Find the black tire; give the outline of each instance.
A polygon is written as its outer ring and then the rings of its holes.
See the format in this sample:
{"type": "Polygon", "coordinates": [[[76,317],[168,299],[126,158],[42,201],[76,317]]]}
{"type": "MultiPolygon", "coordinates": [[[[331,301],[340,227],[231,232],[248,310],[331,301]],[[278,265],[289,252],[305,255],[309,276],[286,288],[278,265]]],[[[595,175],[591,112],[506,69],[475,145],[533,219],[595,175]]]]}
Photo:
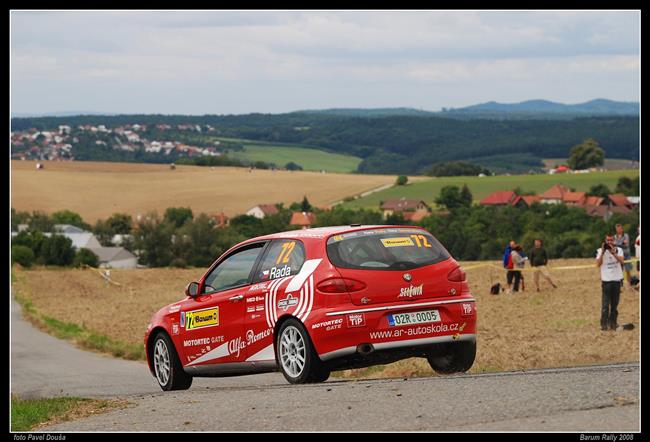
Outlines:
{"type": "Polygon", "coordinates": [[[278,364],[285,378],[290,383],[295,384],[314,383],[323,382],[329,378],[330,371],[322,362],[315,351],[314,347],[309,335],[301,322],[292,318],[284,322],[280,328],[276,337],[276,343],[275,347],[278,364]],[[301,356],[305,361],[299,360],[301,356]]]}
{"type": "Polygon", "coordinates": [[[193,378],[184,371],[181,363],[172,341],[166,333],[161,331],[155,337],[151,351],[154,374],[162,390],[166,391],[181,390],[186,390],[191,386],[193,378]],[[165,360],[165,349],[167,353],[167,357],[165,360]]]}
{"type": "Polygon", "coordinates": [[[440,374],[448,374],[464,372],[470,369],[474,362],[476,354],[476,341],[461,341],[447,344],[439,350],[428,355],[427,359],[432,369],[440,374]]]}

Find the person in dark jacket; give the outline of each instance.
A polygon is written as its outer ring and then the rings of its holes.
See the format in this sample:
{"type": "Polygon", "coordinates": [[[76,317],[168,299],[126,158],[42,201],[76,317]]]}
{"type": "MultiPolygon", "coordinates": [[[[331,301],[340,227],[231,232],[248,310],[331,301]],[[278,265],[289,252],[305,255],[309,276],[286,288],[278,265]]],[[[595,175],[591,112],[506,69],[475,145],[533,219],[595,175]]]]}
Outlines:
{"type": "Polygon", "coordinates": [[[540,239],[536,239],[534,248],[529,252],[529,262],[534,271],[534,281],[537,291],[540,292],[539,279],[540,273],[555,289],[557,286],[552,280],[546,269],[546,266],[548,262],[548,258],[546,250],[542,246],[542,242],[540,239]]]}

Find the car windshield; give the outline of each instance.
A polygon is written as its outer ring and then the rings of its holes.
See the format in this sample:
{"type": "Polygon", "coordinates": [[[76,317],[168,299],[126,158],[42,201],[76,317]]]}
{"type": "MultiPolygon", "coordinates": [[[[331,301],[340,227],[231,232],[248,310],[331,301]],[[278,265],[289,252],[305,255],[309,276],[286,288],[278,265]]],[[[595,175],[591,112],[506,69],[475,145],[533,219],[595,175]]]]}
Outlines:
{"type": "Polygon", "coordinates": [[[374,229],[347,233],[329,238],[327,245],[327,252],[331,262],[337,267],[355,269],[382,270],[398,270],[411,269],[433,264],[447,259],[451,256],[436,239],[425,231],[417,229],[374,229]]]}

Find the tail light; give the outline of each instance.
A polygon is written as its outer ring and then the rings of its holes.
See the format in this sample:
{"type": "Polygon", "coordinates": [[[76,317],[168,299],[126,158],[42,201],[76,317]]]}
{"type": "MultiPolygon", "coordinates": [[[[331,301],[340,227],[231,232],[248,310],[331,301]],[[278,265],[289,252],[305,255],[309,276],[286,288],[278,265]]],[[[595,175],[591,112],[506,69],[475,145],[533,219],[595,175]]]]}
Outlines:
{"type": "Polygon", "coordinates": [[[458,267],[452,271],[448,274],[448,280],[452,282],[462,282],[466,280],[466,276],[465,272],[460,268],[462,267],[458,267]]]}
{"type": "Polygon", "coordinates": [[[347,278],[333,278],[322,281],[317,286],[318,290],[325,293],[342,293],[353,292],[365,289],[367,285],[362,282],[355,280],[347,278]]]}

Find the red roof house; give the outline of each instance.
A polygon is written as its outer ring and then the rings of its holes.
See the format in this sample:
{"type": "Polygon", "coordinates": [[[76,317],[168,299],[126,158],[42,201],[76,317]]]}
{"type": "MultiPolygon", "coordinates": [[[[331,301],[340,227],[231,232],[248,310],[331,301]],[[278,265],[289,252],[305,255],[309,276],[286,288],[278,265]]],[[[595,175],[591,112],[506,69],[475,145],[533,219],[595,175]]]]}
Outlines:
{"type": "Polygon", "coordinates": [[[517,203],[520,198],[515,192],[510,190],[511,191],[500,191],[494,192],[481,200],[479,204],[483,205],[502,206],[509,205],[513,205],[517,203]]]}
{"type": "Polygon", "coordinates": [[[631,205],[628,199],[624,194],[620,193],[616,194],[612,194],[608,195],[609,200],[611,201],[614,206],[631,208],[631,205]]]}
{"type": "Polygon", "coordinates": [[[566,187],[560,184],[556,184],[546,191],[541,195],[541,202],[545,203],[556,204],[562,203],[564,199],[564,194],[571,191],[566,187]]]}
{"type": "Polygon", "coordinates": [[[267,216],[274,215],[280,212],[274,204],[259,204],[253,207],[246,212],[247,215],[253,216],[261,219],[267,216]]]}
{"type": "Polygon", "coordinates": [[[527,195],[525,196],[521,196],[521,200],[529,207],[534,203],[540,203],[541,201],[541,197],[537,195],[527,195]]]}
{"type": "Polygon", "coordinates": [[[565,192],[563,196],[563,202],[568,205],[577,205],[579,206],[585,203],[587,197],[585,192],[565,192]]]}
{"type": "Polygon", "coordinates": [[[301,226],[303,230],[309,228],[316,220],[316,215],[311,212],[293,212],[291,220],[289,225],[294,225],[301,226]]]}

